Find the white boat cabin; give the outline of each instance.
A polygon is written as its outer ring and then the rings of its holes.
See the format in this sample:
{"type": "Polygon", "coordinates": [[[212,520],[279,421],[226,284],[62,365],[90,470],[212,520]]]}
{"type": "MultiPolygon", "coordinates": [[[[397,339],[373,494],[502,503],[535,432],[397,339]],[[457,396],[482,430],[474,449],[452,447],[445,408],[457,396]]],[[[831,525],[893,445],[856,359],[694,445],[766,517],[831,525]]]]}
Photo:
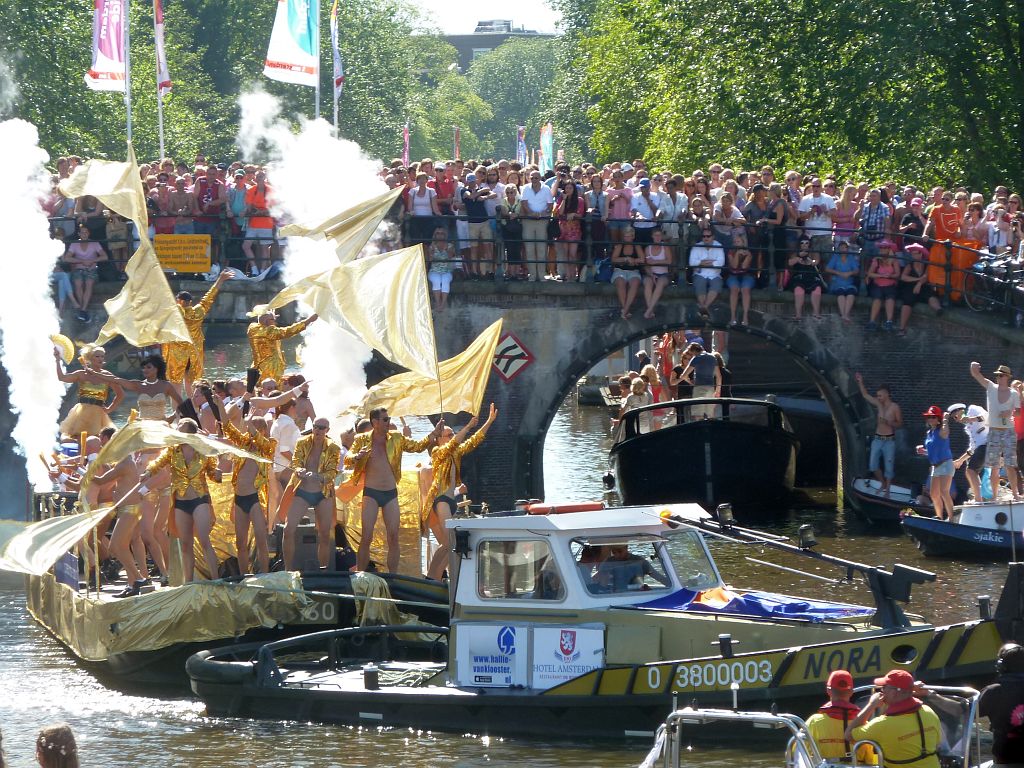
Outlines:
{"type": "Polygon", "coordinates": [[[1000,531],[1024,531],[1024,502],[1016,502],[1007,501],[991,502],[969,503],[954,508],[954,522],[963,525],[1000,531]]]}

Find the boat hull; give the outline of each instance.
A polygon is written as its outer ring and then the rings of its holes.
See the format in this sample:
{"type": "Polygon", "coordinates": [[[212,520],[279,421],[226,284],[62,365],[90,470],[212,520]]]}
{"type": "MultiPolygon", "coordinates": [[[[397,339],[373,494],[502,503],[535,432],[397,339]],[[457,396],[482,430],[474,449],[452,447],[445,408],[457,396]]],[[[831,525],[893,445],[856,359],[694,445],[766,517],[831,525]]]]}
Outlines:
{"type": "Polygon", "coordinates": [[[793,489],[799,443],[793,433],[778,427],[715,418],[697,420],[665,427],[617,441],[610,450],[610,461],[616,476],[620,495],[625,505],[682,502],[698,502],[711,512],[718,504],[730,503],[738,512],[762,514],[783,511],[793,489]]]}
{"type": "Polygon", "coordinates": [[[859,477],[850,488],[849,498],[856,513],[870,523],[882,526],[899,526],[903,512],[910,508],[915,514],[925,517],[933,517],[935,511],[929,506],[918,504],[916,500],[920,489],[894,484],[891,487],[889,496],[884,495],[877,480],[859,477]]]}
{"type": "Polygon", "coordinates": [[[1015,553],[1024,553],[1024,539],[1019,532],[972,525],[916,516],[906,516],[902,522],[903,529],[909,534],[923,554],[927,556],[983,559],[999,561],[1009,561],[1015,553]]]}

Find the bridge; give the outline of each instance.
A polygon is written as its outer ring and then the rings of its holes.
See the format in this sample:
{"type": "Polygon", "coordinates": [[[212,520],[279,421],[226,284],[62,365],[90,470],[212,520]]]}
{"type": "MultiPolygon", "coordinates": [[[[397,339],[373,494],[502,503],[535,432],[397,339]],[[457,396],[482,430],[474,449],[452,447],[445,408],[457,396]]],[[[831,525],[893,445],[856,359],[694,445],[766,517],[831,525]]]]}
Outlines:
{"type": "Polygon", "coordinates": [[[502,316],[508,340],[498,346],[507,350],[502,365],[509,367],[510,377],[493,372],[486,397],[496,403],[501,415],[483,445],[466,459],[463,472],[471,488],[486,489],[484,496],[493,505],[505,506],[518,498],[544,498],[543,457],[545,435],[559,406],[580,378],[606,356],[628,344],[671,330],[694,328],[748,334],[774,346],[808,375],[831,410],[837,434],[845,484],[867,473],[867,441],[875,430],[875,413],[860,395],[853,373],[861,372],[870,391],[885,382],[902,408],[910,445],[919,443],[925,432],[919,414],[932,403],[945,407],[955,401],[984,403],[984,393],[968,373],[971,360],[980,361],[987,376],[998,364],[1008,364],[1019,375],[1024,374],[1024,331],[1003,324],[1004,317],[951,308],[936,316],[926,307],[916,306],[906,336],[865,330],[869,299],[859,298],[853,324],[842,323],[831,297],[823,297],[823,320],[793,320],[793,294],[755,290],[749,326],[730,327],[727,302],[713,306],[708,320],[699,316],[691,288],[671,285],[651,321],[634,312],[632,319],[622,320],[612,285],[597,283],[461,282],[454,284],[447,312],[435,316],[435,330],[441,359],[454,355],[494,320],[502,316]]]}
{"type": "MultiPolygon", "coordinates": [[[[493,369],[485,402],[494,401],[502,414],[482,446],[467,458],[463,471],[468,483],[494,506],[507,506],[519,498],[544,498],[543,456],[545,435],[559,406],[581,377],[605,357],[627,345],[674,329],[695,328],[746,334],[778,349],[780,355],[792,361],[818,389],[833,415],[845,483],[866,473],[866,444],[875,427],[874,413],[860,395],[853,374],[861,371],[870,390],[885,382],[903,409],[909,445],[917,444],[924,435],[919,414],[930,404],[945,406],[955,401],[985,403],[982,390],[969,376],[969,362],[979,360],[987,376],[998,364],[1008,364],[1019,375],[1024,373],[1024,331],[1005,324],[1006,314],[977,313],[952,307],[936,318],[928,308],[917,305],[906,337],[864,330],[870,299],[858,298],[853,325],[841,322],[830,296],[823,297],[823,320],[793,320],[793,294],[755,290],[749,326],[730,327],[727,302],[714,306],[708,319],[701,318],[690,287],[670,286],[651,320],[644,320],[638,310],[629,321],[621,318],[613,286],[599,283],[458,282],[454,283],[447,312],[434,315],[439,356],[443,359],[458,353],[481,331],[501,316],[504,320],[505,377],[493,369]]],[[[244,311],[278,292],[281,284],[226,284],[210,318],[213,323],[249,323],[244,311]]],[[[71,328],[78,338],[93,338],[103,320],[95,317],[90,327],[71,328]]],[[[119,284],[99,284],[96,305],[119,289],[119,284]]],[[[199,295],[205,288],[203,283],[188,281],[181,285],[199,295]]],[[[290,322],[290,306],[282,319],[290,322]]]]}

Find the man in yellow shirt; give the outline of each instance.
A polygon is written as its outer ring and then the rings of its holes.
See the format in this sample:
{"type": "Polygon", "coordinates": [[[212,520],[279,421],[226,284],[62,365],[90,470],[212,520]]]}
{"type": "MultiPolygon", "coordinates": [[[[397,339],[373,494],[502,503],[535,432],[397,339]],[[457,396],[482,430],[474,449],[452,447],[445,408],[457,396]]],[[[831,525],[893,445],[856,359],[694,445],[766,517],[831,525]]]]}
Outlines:
{"type": "Polygon", "coordinates": [[[881,747],[885,768],[940,768],[937,750],[942,738],[941,723],[934,711],[914,696],[915,680],[907,670],[894,669],[881,678],[874,679],[875,685],[880,687],[853,719],[846,730],[846,739],[852,742],[867,739],[874,741],[881,747]]]}
{"type": "Polygon", "coordinates": [[[213,285],[198,303],[193,303],[193,297],[189,291],[181,291],[175,296],[181,314],[192,338],[192,342],[169,342],[161,345],[161,353],[167,364],[166,377],[168,381],[177,384],[182,383],[187,369],[189,381],[193,381],[203,377],[205,336],[203,330],[203,322],[211,309],[224,282],[236,274],[231,270],[223,270],[213,285]]]}
{"type": "Polygon", "coordinates": [[[434,430],[423,439],[416,441],[397,431],[390,431],[390,417],[385,408],[375,408],[369,412],[371,431],[356,435],[351,449],[344,459],[345,467],[353,469],[351,484],[364,480],[361,514],[361,537],[357,560],[357,570],[364,571],[369,563],[369,551],[378,514],[383,514],[387,540],[387,572],[396,573],[400,558],[399,545],[400,510],[398,501],[397,484],[401,476],[401,462],[404,451],[420,452],[436,441],[444,426],[443,418],[439,420],[434,430]]]}
{"type": "MultiPolygon", "coordinates": [[[[848,759],[851,747],[845,736],[846,729],[860,709],[851,701],[854,685],[852,676],[847,670],[835,670],[830,674],[825,688],[830,700],[806,720],[808,733],[815,742],[822,757],[828,760],[839,760],[848,759]]],[[[865,745],[857,751],[857,760],[859,764],[877,765],[877,757],[871,747],[865,745]]]]}
{"type": "Polygon", "coordinates": [[[270,378],[279,383],[284,373],[285,360],[281,345],[282,340],[298,334],[318,319],[318,314],[313,314],[304,320],[282,328],[276,325],[276,313],[269,311],[260,315],[257,322],[250,324],[247,331],[252,353],[252,367],[260,370],[259,380],[270,378]]]}

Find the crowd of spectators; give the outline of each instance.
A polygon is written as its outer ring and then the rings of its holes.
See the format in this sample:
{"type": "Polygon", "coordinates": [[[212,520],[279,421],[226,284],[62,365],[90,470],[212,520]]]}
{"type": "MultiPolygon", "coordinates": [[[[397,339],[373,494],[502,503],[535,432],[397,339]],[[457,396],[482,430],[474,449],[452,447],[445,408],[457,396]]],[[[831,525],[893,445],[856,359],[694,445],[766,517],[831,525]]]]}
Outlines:
{"type": "MultiPolygon", "coordinates": [[[[805,300],[810,300],[812,318],[820,316],[822,293],[835,295],[840,318],[851,323],[855,299],[866,292],[871,300],[868,328],[905,331],[915,303],[940,307],[936,294],[946,290],[948,250],[941,244],[948,240],[973,257],[953,267],[969,266],[979,252],[1019,254],[1024,231],[1021,197],[998,184],[990,196],[961,187],[923,189],[890,181],[879,186],[787,170],[778,181],[772,165],[739,172],[715,163],[686,175],[652,170],[640,159],[603,165],[559,163],[550,171],[504,159],[435,162],[428,158],[407,166],[397,159],[379,172],[388,186],[405,188],[389,217],[396,225],[393,245],[424,243],[435,309],[444,310],[452,279],[494,279],[561,282],[598,280],[613,283],[624,319],[642,295],[650,319],[667,284],[692,283],[702,313],[727,294],[732,323],[748,323],[752,288],[793,291],[795,318],[803,318],[805,300]]],[[[242,162],[212,162],[199,153],[191,165],[168,158],[140,165],[150,216],[150,234],[210,234],[214,272],[229,265],[252,275],[267,275],[283,251],[271,209],[274,195],[264,167],[242,162]]],[[[57,158],[47,210],[52,217],[51,235],[67,243],[56,277],[59,307],[68,303],[85,319],[96,278],[120,279],[133,242],[132,226],[91,198],[65,199],[56,187],[83,160],[73,156],[57,158]]]]}

